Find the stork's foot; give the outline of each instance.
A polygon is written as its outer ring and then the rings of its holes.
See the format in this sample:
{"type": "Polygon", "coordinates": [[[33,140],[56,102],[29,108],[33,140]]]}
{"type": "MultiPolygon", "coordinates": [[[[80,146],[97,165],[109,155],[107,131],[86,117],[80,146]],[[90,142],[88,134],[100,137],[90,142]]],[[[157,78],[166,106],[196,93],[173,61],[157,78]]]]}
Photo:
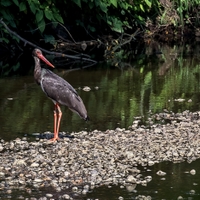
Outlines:
{"type": "Polygon", "coordinates": [[[54,142],[60,140],[60,138],[58,137],[52,137],[54,138],[50,139],[50,141],[54,142]]]}

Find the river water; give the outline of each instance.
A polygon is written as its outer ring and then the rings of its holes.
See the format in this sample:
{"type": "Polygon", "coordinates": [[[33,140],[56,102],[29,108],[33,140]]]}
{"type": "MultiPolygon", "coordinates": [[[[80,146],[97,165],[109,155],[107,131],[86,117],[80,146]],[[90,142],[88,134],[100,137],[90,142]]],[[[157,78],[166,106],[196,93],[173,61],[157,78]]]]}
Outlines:
{"type": "MultiPolygon", "coordinates": [[[[112,62],[104,62],[83,70],[70,71],[62,69],[57,69],[53,71],[65,79],[78,91],[84,102],[91,120],[86,123],[66,107],[62,107],[63,116],[60,130],[69,133],[84,130],[88,131],[114,129],[118,127],[128,129],[132,124],[134,117],[142,116],[142,123],[146,125],[149,114],[163,112],[164,109],[174,112],[181,112],[185,110],[196,111],[200,111],[200,105],[199,101],[200,93],[200,70],[199,47],[197,43],[195,46],[184,45],[180,46],[159,46],[159,54],[157,54],[150,48],[146,48],[144,53],[138,54],[129,52],[127,60],[123,61],[117,58],[112,62]],[[92,89],[87,92],[82,89],[87,86],[92,89]]],[[[36,84],[33,79],[33,73],[34,63],[32,62],[28,68],[28,73],[21,75],[9,77],[0,77],[0,137],[5,140],[9,141],[18,137],[27,137],[29,141],[35,140],[35,134],[42,133],[46,131],[53,131],[53,104],[36,84]]],[[[168,162],[160,163],[150,167],[141,167],[142,174],[152,176],[152,181],[146,186],[136,186],[136,188],[124,188],[120,186],[104,186],[93,190],[85,196],[77,197],[81,199],[118,199],[134,199],[140,195],[150,196],[153,199],[177,199],[182,197],[184,199],[200,199],[200,181],[199,170],[200,160],[190,163],[185,162],[176,164],[168,162]],[[166,172],[166,176],[160,177],[155,173],[159,170],[166,172]],[[192,176],[189,172],[193,169],[196,169],[196,174],[192,176]]],[[[0,190],[0,198],[4,199],[0,190]]],[[[5,73],[2,69],[1,74],[5,73]]]]}

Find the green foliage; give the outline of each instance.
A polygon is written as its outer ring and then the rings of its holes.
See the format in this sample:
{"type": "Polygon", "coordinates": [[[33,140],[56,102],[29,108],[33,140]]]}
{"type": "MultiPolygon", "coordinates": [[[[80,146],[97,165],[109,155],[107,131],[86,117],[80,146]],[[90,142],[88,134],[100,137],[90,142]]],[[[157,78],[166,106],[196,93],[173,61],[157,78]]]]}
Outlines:
{"type": "MultiPolygon", "coordinates": [[[[56,8],[54,2],[46,0],[47,1],[29,0],[24,0],[20,1],[16,0],[2,0],[0,3],[0,18],[2,18],[5,23],[12,29],[17,29],[17,32],[25,32],[23,31],[31,32],[33,28],[34,29],[38,29],[41,35],[42,34],[43,34],[45,30],[47,22],[58,22],[63,23],[63,20],[58,8],[56,8]]],[[[6,36],[5,33],[7,33],[3,28],[4,32],[1,32],[3,38],[7,37],[6,36]]]]}
{"type": "MultiPolygon", "coordinates": [[[[133,33],[137,28],[145,29],[146,25],[155,23],[165,25],[170,25],[172,24],[176,26],[181,24],[182,26],[186,23],[198,26],[199,23],[198,18],[200,0],[177,0],[169,1],[147,0],[67,0],[46,0],[42,1],[34,0],[0,0],[0,18],[13,30],[23,35],[29,33],[35,34],[35,33],[51,44],[55,44],[55,40],[52,40],[54,36],[50,29],[46,28],[48,24],[51,28],[53,23],[63,23],[67,28],[70,27],[70,32],[73,36],[77,33],[77,37],[80,37],[79,31],[91,36],[102,34],[119,33],[133,33]]],[[[1,34],[2,41],[6,41],[7,35],[8,35],[4,28],[1,34]]]]}
{"type": "Polygon", "coordinates": [[[55,43],[54,44],[55,38],[51,35],[45,35],[47,34],[44,35],[45,43],[49,43],[54,45],[55,43]]]}
{"type": "Polygon", "coordinates": [[[6,24],[10,24],[12,28],[16,28],[16,24],[20,26],[20,20],[22,20],[22,22],[26,19],[30,26],[31,25],[37,25],[42,34],[45,28],[46,22],[51,21],[57,21],[63,24],[63,20],[58,9],[54,6],[54,4],[47,0],[47,1],[40,2],[37,0],[27,0],[29,1],[24,0],[19,3],[19,1],[17,0],[12,0],[14,1],[8,0],[2,0],[0,4],[1,5],[0,10],[0,17],[4,20],[6,24]],[[13,11],[17,11],[18,12],[13,12],[13,11]],[[18,18],[15,17],[18,16],[18,18]]]}
{"type": "Polygon", "coordinates": [[[17,69],[18,71],[20,67],[20,63],[18,62],[14,65],[11,67],[11,65],[10,67],[8,63],[4,64],[3,62],[0,62],[1,76],[10,76],[8,75],[17,73],[17,69]]]}
{"type": "MultiPolygon", "coordinates": [[[[79,6],[82,10],[87,10],[87,14],[91,16],[94,16],[94,19],[97,18],[97,22],[95,22],[101,24],[103,23],[111,28],[111,30],[119,33],[126,32],[126,30],[130,30],[134,28],[135,27],[140,26],[145,24],[145,20],[150,13],[156,11],[156,7],[158,7],[158,2],[154,0],[148,1],[150,0],[138,1],[133,3],[132,1],[128,1],[106,0],[102,1],[84,0],[74,0],[73,2],[79,6]]],[[[87,23],[83,23],[85,27],[85,25],[87,23]]]]}
{"type": "Polygon", "coordinates": [[[177,12],[180,18],[180,23],[183,27],[185,23],[190,23],[194,20],[192,19],[198,20],[199,16],[200,7],[199,9],[200,0],[184,0],[178,1],[180,0],[174,0],[174,2],[177,6],[177,12]]]}
{"type": "Polygon", "coordinates": [[[200,4],[200,0],[172,0],[174,1],[166,2],[162,1],[162,10],[161,14],[160,21],[162,25],[174,25],[175,27],[182,26],[182,30],[184,28],[185,24],[189,24],[195,27],[198,27],[199,25],[199,13],[200,9],[199,4],[200,4]]]}
{"type": "Polygon", "coordinates": [[[41,34],[45,33],[47,23],[52,22],[57,22],[71,24],[75,25],[79,25],[89,32],[94,32],[102,30],[106,30],[109,31],[108,27],[115,32],[121,33],[131,29],[136,26],[145,24],[145,20],[148,14],[155,11],[154,7],[157,8],[157,2],[154,0],[145,0],[136,2],[124,0],[102,0],[104,1],[96,0],[76,0],[66,1],[68,0],[60,1],[53,0],[51,1],[47,0],[43,1],[33,0],[2,0],[0,3],[0,16],[7,25],[12,29],[17,29],[17,32],[23,31],[34,33],[36,29],[41,34]],[[62,20],[65,19],[65,22],[62,20]]]}

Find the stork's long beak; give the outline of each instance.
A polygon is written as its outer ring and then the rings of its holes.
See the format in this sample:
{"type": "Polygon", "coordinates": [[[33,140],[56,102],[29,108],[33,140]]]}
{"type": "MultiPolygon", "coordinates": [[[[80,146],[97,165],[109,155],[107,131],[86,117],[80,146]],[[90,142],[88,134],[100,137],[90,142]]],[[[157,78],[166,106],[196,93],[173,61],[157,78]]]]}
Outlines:
{"type": "Polygon", "coordinates": [[[41,54],[37,54],[38,57],[45,62],[45,63],[53,68],[55,68],[53,64],[52,64],[41,54]]]}

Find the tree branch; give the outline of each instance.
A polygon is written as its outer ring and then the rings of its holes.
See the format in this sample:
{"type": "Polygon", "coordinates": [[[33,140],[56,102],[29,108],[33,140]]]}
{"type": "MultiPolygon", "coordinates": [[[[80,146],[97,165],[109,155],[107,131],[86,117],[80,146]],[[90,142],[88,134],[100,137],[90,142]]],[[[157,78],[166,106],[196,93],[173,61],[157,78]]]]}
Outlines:
{"type": "Polygon", "coordinates": [[[4,20],[0,19],[0,24],[2,24],[7,31],[12,35],[16,36],[18,38],[26,44],[30,44],[28,45],[35,47],[33,48],[38,48],[42,50],[43,52],[53,55],[57,57],[64,57],[77,60],[91,62],[95,64],[96,62],[97,64],[97,62],[91,59],[82,57],[85,55],[81,54],[80,56],[76,56],[60,53],[56,52],[52,52],[42,48],[27,40],[23,38],[15,32],[10,29],[3,21],[4,20]]]}

